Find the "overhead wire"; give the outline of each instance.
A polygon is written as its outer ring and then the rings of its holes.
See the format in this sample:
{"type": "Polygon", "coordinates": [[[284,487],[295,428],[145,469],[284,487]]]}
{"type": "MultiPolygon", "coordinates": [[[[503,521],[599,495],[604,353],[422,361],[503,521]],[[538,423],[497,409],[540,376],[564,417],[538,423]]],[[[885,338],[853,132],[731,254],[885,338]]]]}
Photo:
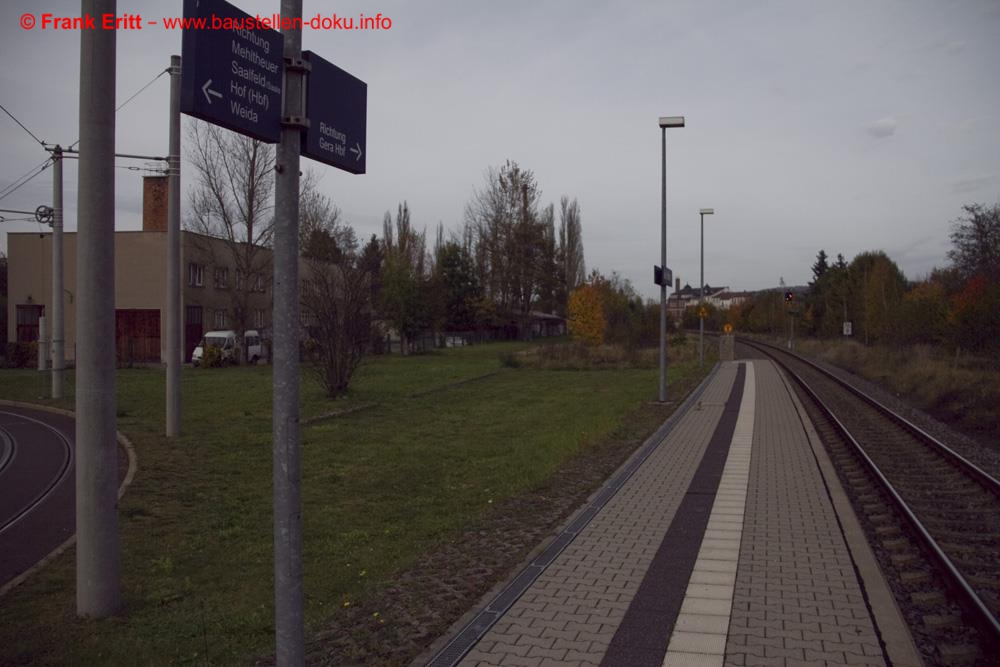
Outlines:
{"type": "MultiPolygon", "coordinates": [[[[161,71],[148,82],[127,99],[118,106],[115,110],[116,113],[147,89],[161,77],[170,71],[169,67],[161,71]]],[[[71,144],[70,143],[69,149],[73,148],[81,141],[78,139],[71,144]]]]}
{"type": "MultiPolygon", "coordinates": [[[[0,192],[0,201],[16,191],[43,172],[51,163],[51,159],[47,158],[44,162],[30,170],[23,176],[17,179],[0,192]]],[[[165,74],[171,72],[169,67],[161,71],[115,109],[116,113],[128,104],[165,74]]],[[[36,141],[45,148],[46,144],[40,140],[26,127],[4,107],[0,105],[1,109],[9,116],[36,141]]],[[[81,140],[77,139],[66,150],[72,150],[81,140]]]]}
{"type": "Polygon", "coordinates": [[[30,172],[30,176],[25,176],[18,180],[21,182],[16,182],[0,193],[0,200],[4,199],[18,190],[47,169],[51,165],[51,160],[47,159],[44,163],[35,168],[30,172]]]}
{"type": "Polygon", "coordinates": [[[34,166],[26,173],[14,180],[0,191],[0,197],[5,196],[6,191],[15,187],[24,179],[29,177],[38,169],[48,161],[48,158],[43,162],[34,166]]]}
{"type": "Polygon", "coordinates": [[[44,147],[45,143],[41,140],[13,115],[7,108],[0,104],[0,108],[19,126],[37,142],[44,147]]]}

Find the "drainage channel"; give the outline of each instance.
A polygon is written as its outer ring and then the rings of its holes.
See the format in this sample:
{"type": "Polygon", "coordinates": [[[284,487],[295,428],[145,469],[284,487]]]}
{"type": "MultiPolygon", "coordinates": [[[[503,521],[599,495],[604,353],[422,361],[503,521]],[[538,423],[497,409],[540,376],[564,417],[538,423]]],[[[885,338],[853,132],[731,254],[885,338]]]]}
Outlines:
{"type": "Polygon", "coordinates": [[[427,667],[453,667],[486,633],[590,522],[631,477],[655,451],[680,420],[700,398],[719,368],[718,363],[680,406],[646,441],[634,456],[614,475],[603,486],[577,516],[549,545],[545,550],[528,565],[458,632],[456,636],[428,661],[427,667]]]}

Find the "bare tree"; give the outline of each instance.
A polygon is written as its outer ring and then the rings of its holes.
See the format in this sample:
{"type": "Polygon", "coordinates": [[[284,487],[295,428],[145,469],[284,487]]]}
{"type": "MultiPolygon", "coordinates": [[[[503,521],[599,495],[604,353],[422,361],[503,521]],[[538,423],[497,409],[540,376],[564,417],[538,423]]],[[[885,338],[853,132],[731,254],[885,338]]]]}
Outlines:
{"type": "MultiPolygon", "coordinates": [[[[303,282],[301,301],[304,313],[309,319],[312,331],[311,348],[316,374],[328,397],[335,398],[346,391],[350,380],[370,345],[372,328],[371,273],[354,249],[347,251],[337,251],[336,256],[313,256],[306,261],[307,277],[303,282]]],[[[334,244],[317,244],[324,248],[335,248],[334,244]]],[[[316,234],[330,234],[324,230],[316,234]]]]}
{"type": "Polygon", "coordinates": [[[948,257],[961,276],[967,279],[978,273],[994,281],[1000,281],[1000,204],[985,206],[977,204],[963,206],[964,215],[953,222],[951,233],[952,248],[948,252],[948,257]]]}
{"type": "Polygon", "coordinates": [[[487,171],[485,188],[475,191],[466,209],[466,224],[474,230],[477,247],[476,257],[487,296],[493,300],[499,312],[515,315],[520,322],[521,336],[528,337],[530,333],[530,311],[538,295],[543,264],[542,259],[546,230],[539,211],[540,190],[532,172],[521,168],[514,162],[508,160],[502,168],[487,171]]]}
{"type": "Polygon", "coordinates": [[[300,191],[300,212],[299,219],[300,254],[304,257],[327,257],[339,262],[339,257],[346,254],[352,254],[357,250],[358,240],[352,227],[343,220],[342,212],[328,197],[319,190],[319,179],[311,169],[302,177],[300,191]]]}
{"type": "Polygon", "coordinates": [[[559,235],[557,256],[561,264],[561,279],[560,299],[564,309],[569,294],[586,281],[586,269],[584,259],[580,208],[576,199],[570,202],[567,196],[561,198],[559,235]]]}
{"type": "Polygon", "coordinates": [[[250,294],[268,290],[271,261],[270,247],[273,229],[274,148],[270,145],[202,122],[191,124],[188,136],[188,152],[198,180],[191,196],[190,215],[186,223],[187,228],[209,238],[195,239],[196,246],[214,267],[227,270],[232,265],[235,269],[233,289],[229,290],[234,327],[241,340],[241,361],[245,361],[246,350],[241,338],[251,322],[250,294]],[[211,241],[218,238],[222,243],[211,241]]]}

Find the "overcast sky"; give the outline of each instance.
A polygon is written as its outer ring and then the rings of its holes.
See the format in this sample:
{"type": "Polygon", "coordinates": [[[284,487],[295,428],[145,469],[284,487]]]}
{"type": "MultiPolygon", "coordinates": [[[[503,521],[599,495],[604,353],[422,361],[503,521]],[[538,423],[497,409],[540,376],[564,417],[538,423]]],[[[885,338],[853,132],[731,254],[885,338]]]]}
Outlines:
{"type": "MultiPolygon", "coordinates": [[[[406,199],[418,226],[458,229],[473,188],[481,186],[485,170],[510,158],[535,173],[547,203],[566,195],[580,200],[587,266],[622,273],[646,296],[656,296],[650,269],[660,258],[660,115],[685,115],[688,127],[667,131],[668,264],[683,281],[698,284],[700,207],[715,207],[716,215],[706,219],[706,282],[744,290],[807,282],[817,250],[851,259],[859,250],[884,249],[912,279],[945,262],[949,225],[965,203],[1000,201],[1000,1],[979,1],[693,2],[496,1],[305,0],[305,16],[383,14],[393,21],[389,31],[305,31],[302,44],[368,83],[367,175],[356,176],[304,159],[302,163],[322,174],[321,186],[363,238],[379,231],[382,213],[406,199]]],[[[0,102],[43,141],[69,144],[78,138],[79,32],[20,28],[22,13],[79,14],[80,3],[63,0],[5,0],[0,7],[0,102]]],[[[119,33],[117,87],[119,104],[157,75],[181,49],[181,33],[161,26],[119,33]]],[[[166,152],[169,82],[165,75],[118,113],[117,151],[158,156],[166,152]]],[[[46,159],[41,147],[5,115],[0,115],[0,190],[46,159]]],[[[120,169],[117,180],[117,229],[140,228],[141,172],[120,169]]],[[[0,208],[29,209],[51,201],[51,169],[0,202],[0,208]]],[[[119,0],[118,11],[153,19],[182,13],[180,0],[119,0]]],[[[66,168],[66,224],[76,229],[76,165],[66,168]]],[[[248,13],[274,14],[279,0],[240,0],[235,4],[248,13]]],[[[5,222],[2,231],[36,231],[38,224],[5,222]]]]}

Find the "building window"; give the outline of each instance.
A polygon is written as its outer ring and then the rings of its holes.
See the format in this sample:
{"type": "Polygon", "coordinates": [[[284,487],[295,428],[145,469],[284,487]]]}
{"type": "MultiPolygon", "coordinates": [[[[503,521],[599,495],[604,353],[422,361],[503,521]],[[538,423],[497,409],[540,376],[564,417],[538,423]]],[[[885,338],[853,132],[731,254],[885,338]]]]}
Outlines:
{"type": "Polygon", "coordinates": [[[253,277],[252,291],[259,292],[263,293],[265,291],[264,284],[264,279],[262,273],[256,273],[253,277]]]}
{"type": "Polygon", "coordinates": [[[257,329],[261,329],[265,327],[265,309],[256,309],[254,312],[254,324],[257,329]]]}
{"type": "Polygon", "coordinates": [[[214,317],[214,328],[217,330],[223,330],[227,328],[226,322],[227,318],[226,310],[222,309],[217,309],[219,310],[215,310],[214,317]]]}
{"type": "Polygon", "coordinates": [[[244,288],[244,275],[241,270],[237,269],[236,272],[236,289],[241,292],[244,288]]]}
{"type": "Polygon", "coordinates": [[[194,287],[202,287],[204,283],[204,266],[193,262],[189,264],[189,274],[188,285],[194,287]]]}
{"type": "Polygon", "coordinates": [[[19,343],[29,343],[39,340],[39,320],[44,314],[44,305],[27,304],[27,305],[16,305],[16,341],[19,343]]]}
{"type": "Polygon", "coordinates": [[[218,289],[228,289],[228,282],[229,272],[227,267],[216,267],[214,270],[214,286],[218,289]]]}

